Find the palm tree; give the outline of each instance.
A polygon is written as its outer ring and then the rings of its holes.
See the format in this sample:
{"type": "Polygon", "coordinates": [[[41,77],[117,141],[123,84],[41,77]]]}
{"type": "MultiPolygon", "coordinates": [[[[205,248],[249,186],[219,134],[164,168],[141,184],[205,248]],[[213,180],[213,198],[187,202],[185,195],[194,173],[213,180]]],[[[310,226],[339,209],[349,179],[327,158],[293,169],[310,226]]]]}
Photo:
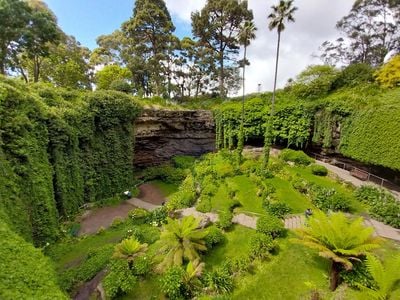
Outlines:
{"type": "Polygon", "coordinates": [[[271,31],[277,28],[278,36],[276,58],[275,70],[273,92],[271,104],[270,120],[267,126],[267,132],[265,136],[265,141],[266,145],[264,151],[264,165],[268,164],[269,156],[269,149],[272,142],[272,125],[274,113],[275,101],[277,79],[278,69],[279,55],[281,35],[281,32],[285,30],[285,21],[294,22],[295,20],[293,16],[294,12],[299,8],[293,6],[294,0],[280,0],[279,5],[271,7],[272,11],[268,17],[270,21],[268,26],[271,31]]]}
{"type": "Polygon", "coordinates": [[[255,39],[255,32],[257,29],[255,26],[253,21],[245,21],[243,25],[240,30],[239,36],[239,40],[240,44],[244,46],[244,52],[242,64],[243,69],[242,78],[242,85],[243,89],[242,98],[242,114],[241,119],[240,134],[238,142],[238,151],[241,159],[244,143],[244,118],[245,86],[245,69],[247,62],[247,48],[250,44],[251,40],[255,39]]]}
{"type": "Polygon", "coordinates": [[[202,274],[205,266],[205,264],[199,261],[201,260],[197,259],[192,262],[191,260],[186,267],[183,280],[189,291],[194,291],[200,288],[201,286],[201,282],[199,278],[202,274]]]}
{"type": "Polygon", "coordinates": [[[147,250],[148,246],[147,244],[142,244],[134,238],[130,238],[128,239],[124,239],[123,241],[116,245],[115,250],[113,255],[114,257],[119,258],[126,259],[128,262],[129,268],[132,269],[135,258],[139,256],[144,254],[147,250]]]}
{"type": "Polygon", "coordinates": [[[350,220],[342,213],[334,213],[328,216],[321,212],[316,212],[312,218],[310,218],[307,226],[297,230],[299,237],[291,241],[299,243],[317,251],[320,256],[331,260],[330,279],[330,287],[332,291],[337,288],[339,281],[339,272],[343,266],[346,270],[351,270],[353,267],[352,261],[357,260],[369,253],[373,249],[378,248],[381,241],[379,238],[373,236],[373,228],[363,226],[363,218],[358,218],[354,220],[350,220]]]}
{"type": "Polygon", "coordinates": [[[164,227],[163,231],[161,234],[159,243],[161,244],[160,252],[166,254],[159,266],[158,266],[161,271],[171,266],[176,265],[181,266],[184,260],[193,261],[200,258],[198,251],[203,251],[207,250],[204,239],[208,233],[205,229],[199,229],[200,220],[196,219],[190,215],[189,217],[185,217],[180,220],[174,220],[168,217],[168,222],[164,227]]]}
{"type": "Polygon", "coordinates": [[[397,288],[400,281],[400,255],[393,257],[385,262],[385,266],[377,257],[368,254],[366,262],[367,269],[370,274],[374,280],[376,284],[373,288],[358,284],[358,286],[365,294],[367,296],[366,299],[381,300],[385,300],[390,299],[390,294],[397,288]]]}

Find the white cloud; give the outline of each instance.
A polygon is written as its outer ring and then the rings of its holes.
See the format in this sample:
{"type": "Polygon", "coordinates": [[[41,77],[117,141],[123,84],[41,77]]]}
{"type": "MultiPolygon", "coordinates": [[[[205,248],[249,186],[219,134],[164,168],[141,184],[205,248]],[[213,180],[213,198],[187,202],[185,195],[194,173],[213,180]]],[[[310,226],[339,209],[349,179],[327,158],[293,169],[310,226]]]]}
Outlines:
{"type": "MultiPolygon", "coordinates": [[[[298,9],[295,13],[295,23],[291,23],[287,24],[286,29],[282,34],[278,79],[278,87],[283,87],[289,78],[293,78],[308,65],[320,63],[319,59],[311,56],[313,53],[317,53],[320,45],[326,40],[335,39],[338,33],[335,28],[336,22],[342,17],[348,13],[354,1],[344,0],[298,0],[294,2],[298,9]]],[[[277,0],[272,1],[258,0],[249,0],[249,8],[253,10],[256,27],[258,28],[257,37],[248,48],[248,58],[251,64],[246,70],[246,93],[256,92],[260,82],[262,90],[272,90],[273,84],[277,36],[276,31],[272,32],[268,31],[268,24],[267,15],[269,14],[271,5],[276,4],[277,0]]],[[[192,11],[201,9],[205,5],[206,0],[166,0],[167,6],[171,14],[190,25],[190,15],[192,11]]]]}

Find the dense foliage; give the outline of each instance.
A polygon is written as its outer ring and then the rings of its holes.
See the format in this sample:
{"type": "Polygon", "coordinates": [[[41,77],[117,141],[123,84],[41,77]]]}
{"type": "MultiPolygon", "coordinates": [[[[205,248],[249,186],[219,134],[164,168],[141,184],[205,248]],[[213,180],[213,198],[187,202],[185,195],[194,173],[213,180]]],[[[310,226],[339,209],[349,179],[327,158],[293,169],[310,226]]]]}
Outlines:
{"type": "Polygon", "coordinates": [[[57,284],[55,273],[49,259],[45,258],[41,251],[35,248],[9,229],[1,220],[0,223],[0,236],[1,240],[0,249],[0,267],[1,271],[0,276],[0,298],[5,300],[18,299],[67,299],[66,295],[61,292],[57,284]]]}
{"type": "Polygon", "coordinates": [[[26,86],[15,81],[3,80],[0,83],[0,161],[2,168],[0,194],[5,198],[0,204],[0,210],[6,215],[11,227],[28,239],[32,238],[38,244],[55,240],[58,234],[58,223],[59,217],[67,219],[75,213],[83,203],[95,201],[113,196],[132,186],[133,182],[132,162],[133,158],[133,122],[138,112],[138,107],[130,97],[116,92],[77,93],[38,85],[27,90],[26,86]]]}

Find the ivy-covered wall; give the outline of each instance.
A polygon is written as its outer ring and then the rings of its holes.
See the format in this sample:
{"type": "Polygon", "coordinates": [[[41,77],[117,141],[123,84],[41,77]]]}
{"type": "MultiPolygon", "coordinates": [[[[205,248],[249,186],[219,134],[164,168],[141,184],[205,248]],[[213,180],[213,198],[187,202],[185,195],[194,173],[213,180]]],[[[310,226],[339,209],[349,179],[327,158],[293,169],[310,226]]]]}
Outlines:
{"type": "Polygon", "coordinates": [[[133,98],[119,92],[75,92],[38,85],[30,87],[13,80],[0,79],[0,164],[1,168],[0,179],[0,211],[11,228],[28,240],[32,240],[38,245],[55,240],[58,234],[58,220],[72,217],[83,203],[104,199],[131,187],[133,180],[133,123],[140,110],[133,98]]]}
{"type": "MultiPolygon", "coordinates": [[[[344,155],[368,164],[382,166],[399,171],[400,167],[400,101],[400,89],[382,90],[375,86],[368,86],[338,91],[318,100],[307,100],[295,99],[286,93],[281,91],[278,97],[273,124],[275,142],[290,147],[303,148],[311,144],[317,145],[327,150],[339,152],[344,155]]],[[[236,146],[240,129],[241,113],[241,102],[237,100],[223,103],[214,107],[214,113],[216,121],[216,143],[219,148],[232,148],[236,146]]],[[[265,94],[262,98],[245,99],[245,119],[244,126],[245,140],[256,138],[262,139],[269,116],[270,96],[265,94]]]]}

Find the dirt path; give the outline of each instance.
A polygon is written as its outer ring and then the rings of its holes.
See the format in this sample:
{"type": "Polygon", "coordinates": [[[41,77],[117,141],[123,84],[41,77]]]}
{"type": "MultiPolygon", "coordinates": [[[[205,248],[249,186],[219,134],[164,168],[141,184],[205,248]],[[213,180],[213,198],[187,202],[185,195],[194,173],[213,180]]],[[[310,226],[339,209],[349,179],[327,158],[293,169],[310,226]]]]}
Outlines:
{"type": "Polygon", "coordinates": [[[139,190],[140,192],[138,198],[146,202],[148,202],[155,205],[162,205],[162,203],[166,201],[166,198],[160,189],[156,186],[150,183],[146,183],[139,186],[139,190]]]}
{"type": "Polygon", "coordinates": [[[135,208],[130,202],[124,202],[117,206],[98,208],[90,211],[85,214],[82,218],[81,223],[80,221],[81,227],[78,235],[92,234],[96,233],[101,227],[108,228],[112,223],[114,219],[119,218],[123,218],[123,219],[127,217],[129,212],[135,208]]]}
{"type": "Polygon", "coordinates": [[[161,205],[166,199],[161,190],[157,186],[150,184],[142,184],[139,188],[140,192],[138,198],[133,198],[126,201],[117,206],[99,208],[89,211],[82,216],[80,221],[81,227],[78,235],[93,234],[98,232],[101,227],[108,228],[112,223],[114,219],[119,218],[125,219],[128,215],[129,211],[137,207],[141,207],[150,210],[152,210],[161,205]]]}

